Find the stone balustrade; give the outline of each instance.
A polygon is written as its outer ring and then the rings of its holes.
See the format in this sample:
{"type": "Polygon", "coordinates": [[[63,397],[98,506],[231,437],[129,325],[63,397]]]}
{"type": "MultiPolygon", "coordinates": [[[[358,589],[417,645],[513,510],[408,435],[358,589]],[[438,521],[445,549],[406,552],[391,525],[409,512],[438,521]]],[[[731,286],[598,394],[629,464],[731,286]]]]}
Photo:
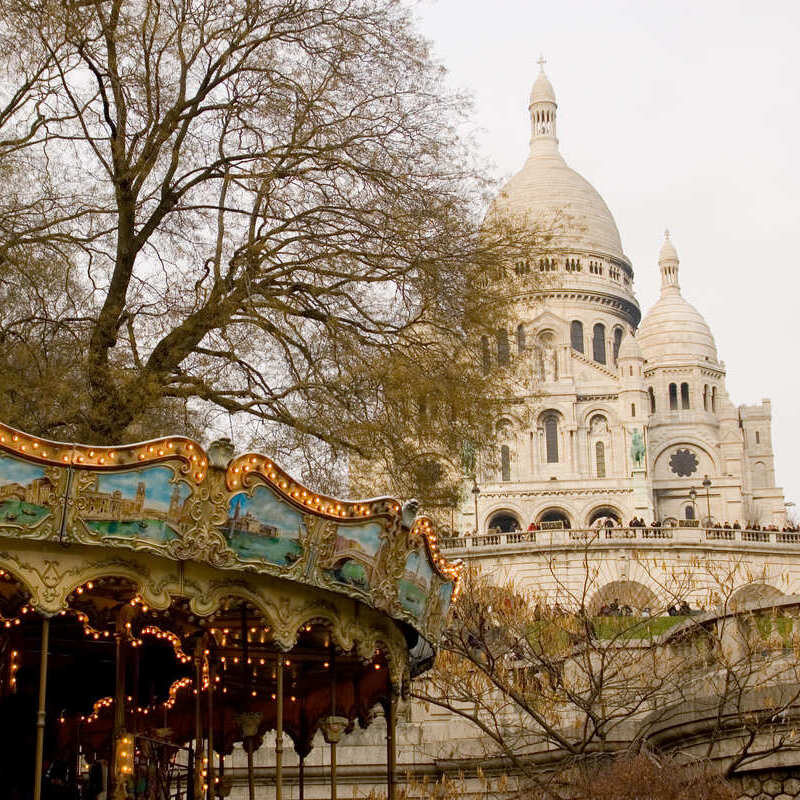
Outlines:
{"type": "Polygon", "coordinates": [[[800,532],[755,530],[719,528],[679,527],[640,528],[616,527],[612,528],[572,529],[554,529],[531,531],[499,532],[440,538],[439,547],[453,555],[488,553],[497,548],[508,548],[525,551],[570,545],[608,546],[609,540],[641,540],[645,541],[666,540],[677,544],[736,543],[745,548],[754,545],[774,545],[800,548],[800,532]]]}

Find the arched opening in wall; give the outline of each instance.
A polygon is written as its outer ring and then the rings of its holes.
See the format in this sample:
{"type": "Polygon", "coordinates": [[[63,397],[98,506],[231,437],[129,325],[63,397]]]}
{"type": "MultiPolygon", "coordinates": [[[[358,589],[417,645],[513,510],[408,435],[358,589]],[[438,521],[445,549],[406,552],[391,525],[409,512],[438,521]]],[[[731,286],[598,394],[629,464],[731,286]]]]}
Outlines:
{"type": "Polygon", "coordinates": [[[619,526],[623,523],[621,513],[618,509],[608,505],[603,505],[592,510],[587,517],[586,528],[598,527],[602,526],[609,519],[613,521],[614,525],[619,526]]]}
{"type": "Polygon", "coordinates": [[[670,383],[668,388],[669,398],[669,410],[678,410],[677,385],[674,383],[670,383]]]}
{"type": "Polygon", "coordinates": [[[615,363],[617,362],[619,350],[620,349],[623,333],[622,328],[616,327],[613,333],[613,358],[615,363]]]}
{"type": "Polygon", "coordinates": [[[656,400],[654,390],[652,386],[648,390],[649,397],[650,403],[650,413],[653,414],[656,412],[656,400]]]}
{"type": "Polygon", "coordinates": [[[498,364],[502,366],[508,366],[510,363],[510,349],[508,333],[504,330],[497,330],[497,352],[498,364]]]}
{"type": "Polygon", "coordinates": [[[570,333],[571,347],[578,352],[584,353],[584,344],[583,325],[581,321],[577,320],[572,320],[570,328],[570,333]]]}
{"type": "Polygon", "coordinates": [[[684,510],[686,520],[695,520],[695,510],[693,505],[687,504],[684,510]]]}
{"type": "Polygon", "coordinates": [[[481,337],[481,360],[483,373],[486,374],[490,371],[491,363],[489,340],[485,335],[481,337]]]}
{"type": "Polygon", "coordinates": [[[766,605],[778,601],[786,595],[778,589],[765,583],[751,583],[737,589],[731,594],[728,605],[731,610],[740,610],[745,607],[753,605],[766,605]]]}
{"type": "Polygon", "coordinates": [[[716,413],[717,409],[717,391],[716,387],[712,387],[711,394],[711,407],[712,413],[716,413]]]}
{"type": "Polygon", "coordinates": [[[595,444],[596,477],[601,478],[606,477],[605,456],[605,446],[603,442],[598,441],[595,444]]]}
{"type": "Polygon", "coordinates": [[[517,531],[521,529],[520,522],[516,515],[508,511],[501,511],[493,514],[490,518],[488,524],[488,529],[507,533],[517,531]]]}
{"type": "Polygon", "coordinates": [[[543,417],[543,425],[545,437],[546,455],[546,463],[558,463],[559,459],[558,436],[558,416],[554,413],[549,413],[543,417]]]}
{"type": "Polygon", "coordinates": [[[644,613],[651,615],[659,615],[663,610],[654,592],[646,586],[636,581],[622,580],[610,582],[598,589],[586,607],[590,616],[640,616],[644,613]]]}
{"type": "Polygon", "coordinates": [[[521,355],[524,353],[526,346],[526,334],[524,325],[521,322],[517,327],[516,332],[517,346],[518,354],[521,355]]]}
{"type": "Polygon", "coordinates": [[[601,364],[606,364],[605,326],[601,323],[594,324],[593,333],[593,357],[595,361],[601,364]]]}
{"type": "Polygon", "coordinates": [[[756,445],[760,444],[760,433],[759,431],[755,431],[755,443],[756,445]]]}
{"type": "Polygon", "coordinates": [[[682,409],[690,409],[690,402],[689,385],[686,381],[681,384],[681,405],[682,409]]]}
{"type": "Polygon", "coordinates": [[[511,480],[510,449],[508,445],[501,445],[501,480],[505,482],[511,480]]]}
{"type": "Polygon", "coordinates": [[[704,411],[709,411],[709,388],[707,384],[703,387],[703,405],[704,411]]]}
{"type": "Polygon", "coordinates": [[[541,512],[538,516],[537,521],[542,528],[565,529],[571,528],[570,518],[563,509],[555,508],[549,508],[541,512]]]}

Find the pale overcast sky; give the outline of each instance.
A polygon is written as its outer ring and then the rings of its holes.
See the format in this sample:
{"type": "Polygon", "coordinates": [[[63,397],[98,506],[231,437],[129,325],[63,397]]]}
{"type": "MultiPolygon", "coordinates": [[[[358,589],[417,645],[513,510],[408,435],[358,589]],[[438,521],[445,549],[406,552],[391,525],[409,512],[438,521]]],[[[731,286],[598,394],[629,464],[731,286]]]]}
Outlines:
{"type": "Polygon", "coordinates": [[[637,296],[644,314],[658,297],[660,281],[656,262],[665,227],[669,227],[680,258],[680,279],[683,295],[705,315],[727,368],[727,387],[734,405],[772,398],[777,479],[790,501],[800,502],[800,427],[796,409],[799,385],[796,350],[798,323],[800,201],[800,2],[602,0],[527,0],[425,0],[416,10],[423,32],[432,40],[436,57],[449,69],[452,85],[472,92],[481,145],[501,176],[510,176],[522,166],[528,152],[529,128],[527,101],[541,51],[557,97],[559,146],[568,164],[593,184],[611,208],[635,271],[637,296]]]}

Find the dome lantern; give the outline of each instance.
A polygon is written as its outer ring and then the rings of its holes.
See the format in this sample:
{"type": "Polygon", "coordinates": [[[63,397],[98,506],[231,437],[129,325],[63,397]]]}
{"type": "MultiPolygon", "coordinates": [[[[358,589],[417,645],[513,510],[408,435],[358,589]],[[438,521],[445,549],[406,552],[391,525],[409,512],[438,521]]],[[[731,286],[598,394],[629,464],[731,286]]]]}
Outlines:
{"type": "Polygon", "coordinates": [[[667,290],[679,291],[678,273],[679,265],[679,259],[675,248],[670,238],[669,229],[665,230],[665,238],[660,251],[658,262],[661,274],[662,282],[662,293],[667,290]]]}
{"type": "Polygon", "coordinates": [[[556,135],[556,115],[557,105],[554,90],[544,71],[545,60],[542,55],[537,63],[540,67],[540,72],[533,86],[530,99],[529,110],[531,118],[531,152],[557,151],[558,141],[556,135]]]}

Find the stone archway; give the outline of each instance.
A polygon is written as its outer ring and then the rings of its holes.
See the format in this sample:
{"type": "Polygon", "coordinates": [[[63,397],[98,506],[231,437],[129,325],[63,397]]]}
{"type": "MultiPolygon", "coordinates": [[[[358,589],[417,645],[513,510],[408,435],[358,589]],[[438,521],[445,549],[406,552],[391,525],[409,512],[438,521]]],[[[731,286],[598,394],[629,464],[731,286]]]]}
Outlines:
{"type": "Polygon", "coordinates": [[[768,604],[779,600],[786,596],[778,589],[765,583],[750,583],[735,590],[730,597],[729,606],[732,610],[736,611],[751,605],[768,604]]]}
{"type": "Polygon", "coordinates": [[[521,525],[517,514],[506,509],[502,509],[492,513],[489,518],[487,526],[488,530],[497,529],[501,532],[507,533],[521,530],[521,525]]]}
{"type": "Polygon", "coordinates": [[[538,514],[537,521],[541,526],[544,523],[553,523],[546,527],[558,527],[557,523],[562,523],[561,527],[567,529],[572,527],[570,518],[568,514],[564,509],[557,507],[551,507],[545,509],[538,514]]]}
{"type": "Polygon", "coordinates": [[[603,505],[594,508],[589,513],[586,519],[586,528],[593,528],[598,521],[604,521],[609,518],[613,519],[617,526],[622,525],[622,514],[620,510],[613,506],[609,505],[603,505]]]}
{"type": "Polygon", "coordinates": [[[597,590],[586,607],[591,616],[597,616],[602,608],[614,604],[621,609],[626,607],[630,608],[633,615],[638,616],[647,609],[650,614],[657,614],[659,610],[659,602],[654,592],[643,584],[636,581],[622,580],[609,582],[597,590]]]}

